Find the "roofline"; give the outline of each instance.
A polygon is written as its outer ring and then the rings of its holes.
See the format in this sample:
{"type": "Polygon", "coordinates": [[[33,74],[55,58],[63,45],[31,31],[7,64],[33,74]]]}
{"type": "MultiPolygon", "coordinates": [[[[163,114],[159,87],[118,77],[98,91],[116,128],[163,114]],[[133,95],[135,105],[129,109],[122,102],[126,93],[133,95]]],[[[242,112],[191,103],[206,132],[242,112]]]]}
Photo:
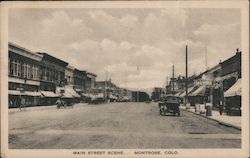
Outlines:
{"type": "Polygon", "coordinates": [[[15,44],[11,42],[8,42],[9,45],[16,47],[27,52],[37,56],[41,57],[43,56],[39,54],[30,50],[23,47],[19,45],[15,44]]]}
{"type": "Polygon", "coordinates": [[[234,55],[231,57],[227,59],[222,62],[218,63],[221,65],[229,61],[230,60],[231,60],[236,57],[236,56],[241,55],[242,52],[240,51],[238,52],[236,52],[235,55],[234,55]]]}
{"type": "Polygon", "coordinates": [[[69,63],[64,61],[64,60],[61,59],[51,55],[45,52],[36,52],[43,55],[44,55],[44,54],[49,57],[53,58],[63,63],[64,63],[65,66],[66,64],[66,68],[69,63]]]}
{"type": "Polygon", "coordinates": [[[89,72],[86,73],[94,76],[97,77],[97,75],[93,73],[89,72]]]}

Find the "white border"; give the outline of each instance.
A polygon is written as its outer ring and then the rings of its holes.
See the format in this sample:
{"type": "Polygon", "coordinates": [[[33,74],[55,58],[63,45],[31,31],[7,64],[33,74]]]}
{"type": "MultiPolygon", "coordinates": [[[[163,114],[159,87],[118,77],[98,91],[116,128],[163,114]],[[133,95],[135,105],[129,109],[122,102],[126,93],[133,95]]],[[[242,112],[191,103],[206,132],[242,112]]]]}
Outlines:
{"type": "MultiPolygon", "coordinates": [[[[162,155],[162,157],[247,157],[249,154],[249,20],[249,1],[166,1],[115,1],[87,1],[83,2],[2,2],[1,5],[1,134],[2,138],[1,142],[2,152],[4,153],[3,157],[12,157],[10,158],[20,157],[73,157],[72,151],[91,151],[89,150],[24,150],[8,150],[8,104],[7,100],[8,96],[8,74],[7,70],[8,58],[8,9],[11,8],[179,8],[240,8],[242,11],[242,29],[241,35],[242,37],[242,85],[242,109],[242,144],[243,144],[241,149],[175,149],[180,153],[177,155],[162,155]]],[[[122,156],[113,156],[116,157],[135,157],[133,153],[133,149],[129,150],[123,150],[126,154],[122,156]]],[[[76,157],[91,157],[88,155],[86,156],[73,156],[76,157]]],[[[145,157],[145,155],[141,155],[137,157],[145,157]]],[[[94,157],[100,157],[99,155],[94,157]]]]}

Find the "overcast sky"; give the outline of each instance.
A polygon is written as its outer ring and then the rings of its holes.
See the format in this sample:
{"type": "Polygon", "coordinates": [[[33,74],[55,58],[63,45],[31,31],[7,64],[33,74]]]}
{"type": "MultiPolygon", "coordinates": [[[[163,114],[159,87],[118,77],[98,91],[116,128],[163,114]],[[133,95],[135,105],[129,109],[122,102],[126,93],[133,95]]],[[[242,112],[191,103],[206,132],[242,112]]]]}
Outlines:
{"type": "Polygon", "coordinates": [[[166,82],[166,77],[171,75],[171,65],[175,64],[175,71],[176,75],[185,75],[185,45],[188,44],[189,56],[189,75],[198,74],[205,70],[205,47],[207,47],[207,59],[208,67],[211,67],[228,58],[234,55],[237,47],[241,49],[240,10],[236,9],[146,9],[139,9],[10,9],[9,20],[9,41],[33,51],[46,52],[67,62],[71,65],[79,69],[92,72],[98,75],[97,80],[104,80],[106,70],[109,78],[119,86],[134,89],[149,89],[156,86],[162,87],[166,82]]]}

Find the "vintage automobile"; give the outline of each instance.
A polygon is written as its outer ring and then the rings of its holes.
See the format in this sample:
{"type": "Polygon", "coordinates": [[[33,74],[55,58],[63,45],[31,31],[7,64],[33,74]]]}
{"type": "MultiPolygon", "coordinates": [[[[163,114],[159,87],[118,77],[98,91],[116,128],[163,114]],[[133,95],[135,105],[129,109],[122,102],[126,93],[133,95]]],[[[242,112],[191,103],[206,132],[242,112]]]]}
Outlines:
{"type": "Polygon", "coordinates": [[[173,95],[168,95],[164,97],[163,97],[159,103],[159,105],[160,115],[164,116],[168,113],[172,113],[175,117],[176,114],[178,114],[178,116],[180,116],[180,112],[179,105],[180,107],[181,98],[178,97],[173,95]]]}

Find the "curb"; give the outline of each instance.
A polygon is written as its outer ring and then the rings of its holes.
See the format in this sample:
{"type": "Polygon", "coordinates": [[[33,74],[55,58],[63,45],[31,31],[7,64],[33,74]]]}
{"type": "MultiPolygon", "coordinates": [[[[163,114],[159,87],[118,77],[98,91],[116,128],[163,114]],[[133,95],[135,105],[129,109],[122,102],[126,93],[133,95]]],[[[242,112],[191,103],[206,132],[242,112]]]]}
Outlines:
{"type": "Polygon", "coordinates": [[[203,117],[217,122],[220,124],[225,126],[234,128],[238,130],[241,130],[241,127],[236,126],[222,121],[214,119],[210,117],[208,117],[198,113],[185,109],[181,108],[182,110],[195,114],[203,117]]]}

